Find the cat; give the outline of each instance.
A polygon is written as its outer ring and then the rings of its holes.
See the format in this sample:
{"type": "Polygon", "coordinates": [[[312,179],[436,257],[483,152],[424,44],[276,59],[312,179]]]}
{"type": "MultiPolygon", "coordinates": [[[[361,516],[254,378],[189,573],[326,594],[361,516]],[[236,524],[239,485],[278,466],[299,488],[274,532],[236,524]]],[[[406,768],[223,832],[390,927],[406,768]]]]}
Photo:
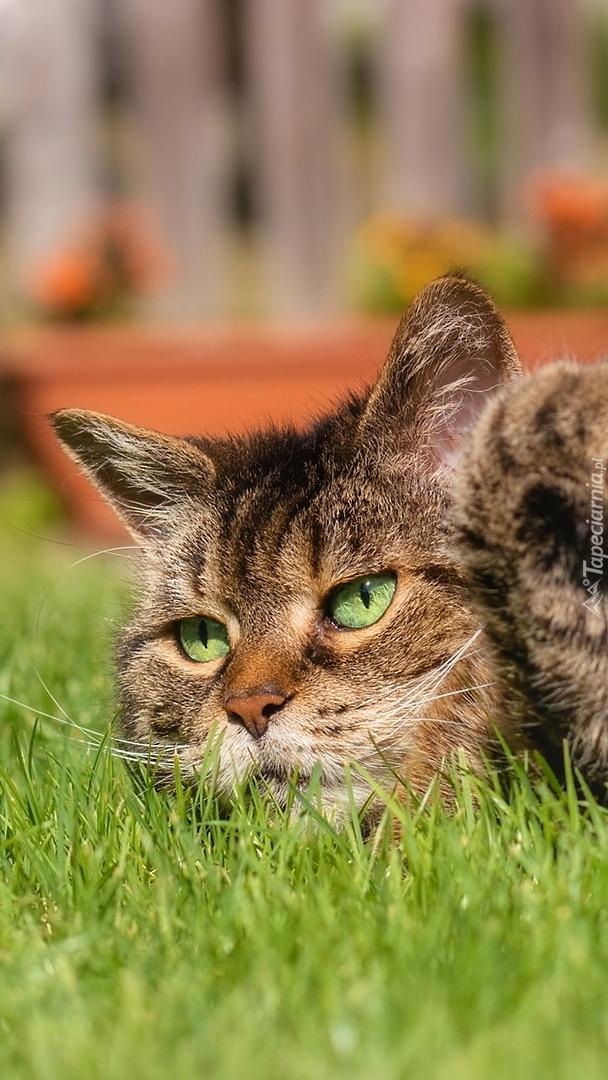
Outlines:
{"type": "Polygon", "coordinates": [[[236,784],[252,774],[284,807],[291,783],[303,790],[316,770],[325,811],[338,816],[353,793],[359,810],[369,805],[370,783],[423,792],[456,753],[480,771],[505,742],[516,749],[537,747],[559,771],[565,738],[575,764],[602,798],[608,781],[608,660],[603,537],[603,480],[608,462],[608,365],[584,369],[568,363],[525,377],[503,318],[486,292],[464,276],[449,275],[429,284],[416,296],[401,322],[376,384],[301,431],[281,427],[231,438],[171,437],[85,410],[63,409],[52,417],[57,436],[143,547],[142,582],[135,613],[118,640],[117,669],[123,735],[134,756],[148,751],[169,774],[177,752],[183,774],[195,776],[207,749],[219,739],[216,785],[221,796],[230,798],[236,784]],[[351,795],[344,777],[350,763],[351,795]]]}

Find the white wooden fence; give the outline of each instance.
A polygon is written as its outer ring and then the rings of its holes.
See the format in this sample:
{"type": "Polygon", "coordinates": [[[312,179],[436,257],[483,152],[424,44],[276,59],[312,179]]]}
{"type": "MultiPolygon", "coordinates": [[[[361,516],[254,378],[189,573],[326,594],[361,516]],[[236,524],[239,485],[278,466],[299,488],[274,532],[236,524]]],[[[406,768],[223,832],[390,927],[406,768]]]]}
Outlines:
{"type": "MultiPolygon", "coordinates": [[[[361,208],[346,79],[348,34],[361,23],[372,38],[377,143],[370,206],[420,217],[478,212],[468,131],[466,29],[475,0],[241,0],[238,6],[243,87],[236,105],[226,76],[225,3],[217,0],[0,0],[1,115],[6,183],[5,241],[10,281],[15,291],[35,261],[63,243],[104,199],[104,141],[100,98],[101,64],[99,38],[101,19],[113,18],[129,89],[121,121],[131,133],[122,167],[131,195],[152,200],[179,268],[179,279],[155,304],[160,314],[191,317],[222,311],[234,152],[238,132],[250,164],[268,310],[283,314],[319,313],[335,306],[349,238],[361,208]]],[[[606,0],[485,0],[500,41],[501,120],[503,141],[497,201],[504,220],[517,220],[522,178],[537,166],[576,167],[593,163],[596,149],[586,49],[590,16],[605,13],[606,0]]]]}

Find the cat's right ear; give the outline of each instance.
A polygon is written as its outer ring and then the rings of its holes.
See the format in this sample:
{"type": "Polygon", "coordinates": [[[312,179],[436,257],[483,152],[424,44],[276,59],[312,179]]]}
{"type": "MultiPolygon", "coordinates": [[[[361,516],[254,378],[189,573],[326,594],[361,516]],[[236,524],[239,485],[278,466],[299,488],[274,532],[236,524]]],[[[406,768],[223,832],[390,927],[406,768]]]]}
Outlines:
{"type": "Polygon", "coordinates": [[[213,486],[215,470],[211,459],[189,441],[147,430],[103,414],[80,409],[65,409],[52,414],[51,421],[60,442],[136,538],[142,540],[161,539],[171,519],[164,511],[187,499],[208,496],[213,486]]]}
{"type": "Polygon", "coordinates": [[[360,437],[368,446],[376,445],[379,452],[394,464],[416,455],[417,460],[426,459],[430,472],[454,467],[488,398],[498,387],[522,374],[520,361],[503,319],[488,294],[473,281],[458,275],[448,275],[430,283],[417,294],[400,323],[384,366],[370,394],[361,420],[360,437]]]}

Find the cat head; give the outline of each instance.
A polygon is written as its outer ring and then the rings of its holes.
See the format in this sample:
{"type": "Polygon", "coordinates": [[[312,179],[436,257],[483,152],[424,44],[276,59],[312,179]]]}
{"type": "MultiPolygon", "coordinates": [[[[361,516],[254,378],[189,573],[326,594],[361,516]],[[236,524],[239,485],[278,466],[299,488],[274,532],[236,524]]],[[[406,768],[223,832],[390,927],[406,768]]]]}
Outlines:
{"type": "Polygon", "coordinates": [[[474,756],[490,737],[487,695],[473,688],[487,680],[475,648],[468,647],[477,629],[457,563],[450,552],[450,483],[467,436],[491,391],[519,374],[519,361],[501,317],[482,289],[462,277],[445,277],[422,289],[401,322],[379,379],[367,394],[355,396],[305,430],[276,429],[234,438],[169,437],[91,412],[65,409],[52,418],[60,440],[143,546],[143,589],[133,620],[120,636],[118,672],[124,732],[142,746],[177,747],[183,766],[195,772],[211,739],[220,739],[218,787],[229,795],[237,781],[254,772],[283,803],[291,779],[304,786],[317,768],[327,809],[341,806],[345,797],[344,766],[354,762],[353,785],[360,805],[370,792],[360,769],[386,785],[398,774],[420,788],[457,747],[474,756]]]}

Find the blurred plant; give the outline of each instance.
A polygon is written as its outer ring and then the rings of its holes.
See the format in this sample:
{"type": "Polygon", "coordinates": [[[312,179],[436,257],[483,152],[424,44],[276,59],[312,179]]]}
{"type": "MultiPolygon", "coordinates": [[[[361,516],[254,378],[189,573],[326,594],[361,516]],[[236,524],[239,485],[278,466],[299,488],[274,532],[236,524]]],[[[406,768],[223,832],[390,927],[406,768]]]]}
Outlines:
{"type": "Polygon", "coordinates": [[[107,208],[97,221],[88,226],[75,241],[56,251],[36,267],[30,281],[29,295],[38,311],[48,318],[74,320],[122,316],[130,314],[136,297],[160,289],[172,278],[174,267],[170,256],[157,237],[152,220],[141,208],[127,203],[118,203],[107,208]]]}
{"type": "Polygon", "coordinates": [[[555,173],[545,173],[533,177],[528,187],[528,199],[531,213],[536,222],[539,235],[540,254],[544,273],[553,291],[565,303],[608,303],[608,185],[590,176],[555,173]]]}
{"type": "Polygon", "coordinates": [[[356,239],[355,270],[355,287],[359,303],[366,311],[377,312],[402,311],[420,287],[435,277],[455,269],[465,270],[488,288],[499,304],[509,307],[539,306],[548,302],[547,290],[541,276],[538,255],[533,245],[517,238],[494,233],[471,221],[455,219],[424,225],[417,225],[396,217],[380,216],[367,220],[356,239]]]}
{"type": "Polygon", "coordinates": [[[424,283],[456,267],[469,267],[480,260],[487,244],[486,232],[473,222],[454,219],[423,225],[416,225],[402,218],[388,215],[377,215],[364,223],[357,238],[354,264],[355,288],[361,305],[367,310],[376,312],[401,310],[424,283]]]}
{"type": "Polygon", "coordinates": [[[544,273],[538,250],[532,240],[516,235],[496,233],[490,237],[485,250],[478,262],[469,268],[472,275],[488,290],[499,306],[507,308],[535,308],[549,306],[557,300],[544,273]]]}
{"type": "Polygon", "coordinates": [[[23,533],[38,534],[53,529],[64,521],[64,511],[58,498],[52,490],[48,487],[39,473],[31,467],[23,465],[13,467],[0,477],[0,542],[8,538],[23,540],[23,533]]]}
{"type": "Polygon", "coordinates": [[[419,287],[433,278],[456,268],[463,268],[488,288],[499,304],[508,307],[608,304],[608,186],[591,177],[547,173],[535,176],[526,186],[525,194],[532,225],[527,238],[491,231],[469,221],[449,220],[419,226],[399,217],[377,216],[364,223],[355,242],[355,288],[358,301],[365,310],[375,312],[402,311],[419,287]]]}

